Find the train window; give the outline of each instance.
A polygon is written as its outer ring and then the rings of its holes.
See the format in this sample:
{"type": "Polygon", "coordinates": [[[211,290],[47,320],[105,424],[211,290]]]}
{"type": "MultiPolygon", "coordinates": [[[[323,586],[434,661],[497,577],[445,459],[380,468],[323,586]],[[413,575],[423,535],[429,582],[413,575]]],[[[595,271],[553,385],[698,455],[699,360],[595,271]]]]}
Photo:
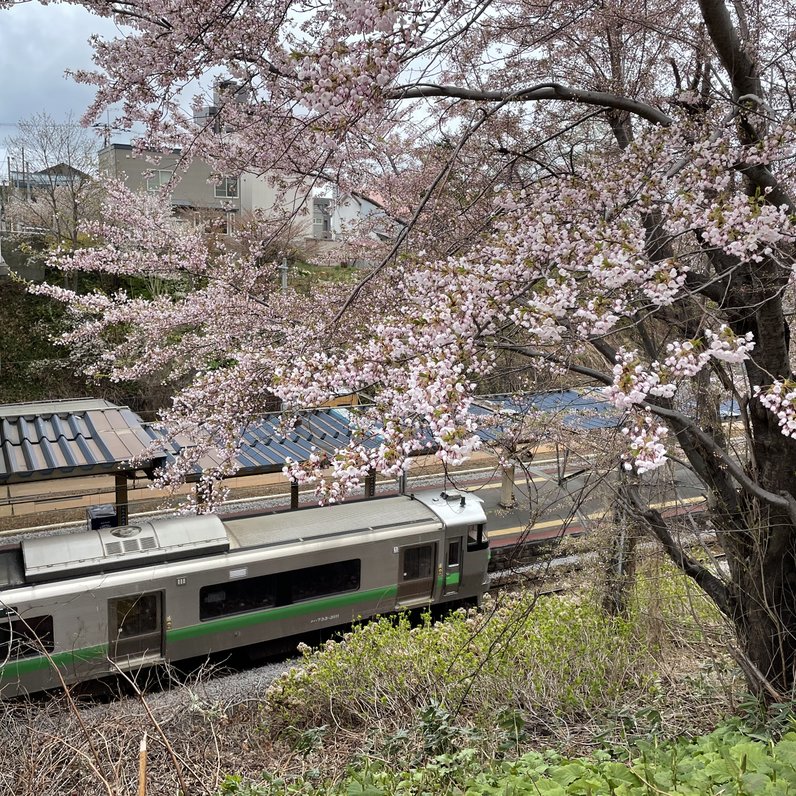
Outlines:
{"type": "Polygon", "coordinates": [[[0,552],[0,588],[21,585],[25,583],[24,572],[24,566],[20,547],[16,547],[11,549],[0,552]]]}
{"type": "Polygon", "coordinates": [[[484,549],[488,547],[488,538],[485,531],[485,525],[482,523],[468,525],[468,539],[467,548],[468,552],[472,552],[484,549]]]}
{"type": "Polygon", "coordinates": [[[162,609],[163,595],[161,591],[109,599],[108,604],[108,624],[109,642],[108,657],[113,660],[129,660],[147,656],[162,655],[163,638],[162,617],[162,609]]]}
{"type": "Polygon", "coordinates": [[[290,573],[292,602],[316,598],[331,594],[357,590],[360,585],[360,575],[361,563],[358,559],[339,562],[301,569],[290,573]]]}
{"type": "Polygon", "coordinates": [[[277,601],[278,581],[276,575],[267,575],[207,586],[200,589],[200,620],[206,620],[228,615],[274,607],[277,601]]]}
{"type": "Polygon", "coordinates": [[[461,543],[459,539],[449,541],[448,549],[447,566],[449,568],[459,567],[460,553],[461,543]]]}
{"type": "Polygon", "coordinates": [[[228,615],[264,609],[317,598],[331,594],[357,590],[360,586],[361,561],[357,559],[304,568],[287,572],[244,579],[200,588],[200,620],[209,620],[228,615]]]}
{"type": "Polygon", "coordinates": [[[122,639],[140,636],[158,632],[159,628],[158,619],[158,595],[149,594],[116,599],[112,602],[115,608],[116,618],[117,638],[122,639]]]}
{"type": "Polygon", "coordinates": [[[434,545],[423,545],[418,547],[406,548],[403,552],[403,580],[415,580],[429,578],[433,576],[434,556],[434,545]]]}
{"type": "Polygon", "coordinates": [[[29,657],[41,655],[45,652],[52,652],[54,648],[54,629],[52,616],[48,615],[15,620],[10,622],[0,623],[0,662],[10,658],[23,657],[29,657]]]}

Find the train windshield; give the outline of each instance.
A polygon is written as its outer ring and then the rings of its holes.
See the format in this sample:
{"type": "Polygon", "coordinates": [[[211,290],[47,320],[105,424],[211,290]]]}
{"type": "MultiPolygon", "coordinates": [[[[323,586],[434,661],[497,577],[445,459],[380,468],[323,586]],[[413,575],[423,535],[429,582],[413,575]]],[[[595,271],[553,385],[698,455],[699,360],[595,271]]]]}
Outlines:
{"type": "Polygon", "coordinates": [[[468,536],[467,549],[469,553],[487,548],[489,543],[485,525],[484,523],[468,524],[468,536]]]}

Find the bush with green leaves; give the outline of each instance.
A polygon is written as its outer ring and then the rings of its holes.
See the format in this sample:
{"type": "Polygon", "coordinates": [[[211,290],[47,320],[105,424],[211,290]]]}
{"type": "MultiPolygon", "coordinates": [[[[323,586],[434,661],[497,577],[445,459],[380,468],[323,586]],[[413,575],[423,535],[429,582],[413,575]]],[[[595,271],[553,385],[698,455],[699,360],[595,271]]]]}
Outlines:
{"type": "Polygon", "coordinates": [[[267,727],[274,733],[299,733],[323,725],[354,730],[377,725],[384,738],[420,725],[431,705],[456,717],[456,723],[494,735],[501,716],[507,725],[580,721],[621,706],[629,693],[648,693],[655,688],[651,658],[634,637],[631,625],[623,619],[606,617],[594,604],[574,598],[541,597],[522,592],[487,600],[483,611],[458,611],[441,623],[427,616],[415,627],[406,616],[384,618],[356,627],[339,642],[329,642],[317,652],[306,649],[303,664],[284,675],[271,687],[264,707],[267,727]]]}

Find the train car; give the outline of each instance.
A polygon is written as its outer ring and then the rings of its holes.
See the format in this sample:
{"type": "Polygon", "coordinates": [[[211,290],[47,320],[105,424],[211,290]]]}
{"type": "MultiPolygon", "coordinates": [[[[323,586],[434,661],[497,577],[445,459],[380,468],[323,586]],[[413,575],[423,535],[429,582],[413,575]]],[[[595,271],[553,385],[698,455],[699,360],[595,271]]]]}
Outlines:
{"type": "Polygon", "coordinates": [[[481,499],[466,493],[426,492],[274,514],[229,518],[212,515],[144,520],[122,527],[27,539],[0,552],[0,696],[6,698],[89,680],[121,670],[125,672],[262,643],[277,642],[393,611],[480,601],[487,584],[488,542],[481,499]]]}

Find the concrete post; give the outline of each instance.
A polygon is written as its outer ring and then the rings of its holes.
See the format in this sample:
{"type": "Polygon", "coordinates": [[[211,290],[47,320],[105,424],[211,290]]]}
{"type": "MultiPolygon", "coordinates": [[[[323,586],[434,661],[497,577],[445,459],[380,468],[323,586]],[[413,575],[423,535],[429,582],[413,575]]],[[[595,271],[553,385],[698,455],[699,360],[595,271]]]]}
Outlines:
{"type": "Polygon", "coordinates": [[[514,492],[515,482],[515,464],[512,462],[502,468],[501,494],[499,506],[504,509],[512,509],[516,504],[516,500],[514,492]]]}

